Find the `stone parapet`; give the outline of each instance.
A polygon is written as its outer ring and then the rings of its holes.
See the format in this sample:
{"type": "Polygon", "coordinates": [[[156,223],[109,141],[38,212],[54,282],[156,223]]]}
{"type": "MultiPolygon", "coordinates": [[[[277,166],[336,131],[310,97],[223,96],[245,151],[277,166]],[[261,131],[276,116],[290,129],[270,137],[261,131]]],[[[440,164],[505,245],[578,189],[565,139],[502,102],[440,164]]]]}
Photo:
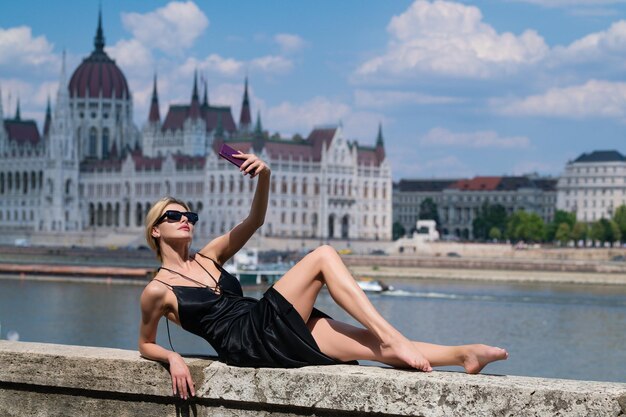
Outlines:
{"type": "Polygon", "coordinates": [[[232,367],[208,358],[186,358],[197,388],[197,397],[186,402],[172,397],[169,373],[163,365],[140,358],[138,352],[116,349],[19,342],[0,341],[0,416],[186,416],[354,416],[358,415],[401,416],[626,416],[626,384],[488,375],[469,375],[453,372],[425,373],[367,366],[349,366],[307,367],[298,369],[242,368],[232,367]]]}

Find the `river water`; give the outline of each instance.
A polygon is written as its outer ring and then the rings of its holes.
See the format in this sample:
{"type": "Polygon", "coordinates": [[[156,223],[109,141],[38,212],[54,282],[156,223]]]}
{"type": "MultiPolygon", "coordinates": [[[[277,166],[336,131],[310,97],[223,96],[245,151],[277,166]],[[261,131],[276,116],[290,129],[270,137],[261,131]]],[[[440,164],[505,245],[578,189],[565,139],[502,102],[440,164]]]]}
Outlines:
{"type": "MultiPolygon", "coordinates": [[[[384,316],[411,339],[443,344],[484,343],[505,347],[510,353],[510,360],[491,364],[485,369],[486,373],[589,380],[626,382],[626,287],[613,286],[488,283],[396,279],[386,281],[397,289],[388,294],[371,294],[369,299],[384,316]]],[[[142,290],[142,285],[0,280],[0,338],[7,339],[9,334],[19,334],[19,340],[26,341],[135,349],[139,319],[138,299],[142,290]]],[[[210,355],[215,353],[205,341],[183,331],[173,324],[170,328],[174,349],[184,354],[210,355]]],[[[316,306],[335,318],[356,324],[333,301],[327,292],[323,290],[316,306]]],[[[164,346],[168,346],[165,324],[162,319],[157,341],[164,346]]],[[[263,288],[244,288],[246,295],[258,298],[263,294],[263,288]]]]}

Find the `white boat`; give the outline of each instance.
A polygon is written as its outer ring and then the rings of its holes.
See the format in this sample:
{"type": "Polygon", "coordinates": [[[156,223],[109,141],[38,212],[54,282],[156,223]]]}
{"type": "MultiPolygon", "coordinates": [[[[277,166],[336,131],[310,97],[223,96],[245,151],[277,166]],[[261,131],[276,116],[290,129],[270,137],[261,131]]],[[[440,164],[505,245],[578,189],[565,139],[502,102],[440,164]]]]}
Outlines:
{"type": "Polygon", "coordinates": [[[390,291],[394,289],[393,287],[386,284],[380,280],[376,280],[369,278],[364,278],[360,279],[355,280],[359,286],[363,291],[368,292],[381,292],[390,291]]]}

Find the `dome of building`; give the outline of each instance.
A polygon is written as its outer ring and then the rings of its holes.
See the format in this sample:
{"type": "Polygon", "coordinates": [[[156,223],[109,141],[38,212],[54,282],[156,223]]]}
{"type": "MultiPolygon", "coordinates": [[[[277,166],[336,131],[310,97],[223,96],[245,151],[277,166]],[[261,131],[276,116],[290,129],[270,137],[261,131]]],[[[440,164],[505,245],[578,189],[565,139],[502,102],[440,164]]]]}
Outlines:
{"type": "Polygon", "coordinates": [[[130,98],[128,84],[126,78],[115,62],[108,56],[104,50],[105,45],[101,22],[101,14],[99,17],[98,27],[94,43],[95,48],[89,57],[85,58],[74,72],[70,80],[69,87],[69,93],[72,98],[98,98],[101,94],[103,98],[130,98]]]}

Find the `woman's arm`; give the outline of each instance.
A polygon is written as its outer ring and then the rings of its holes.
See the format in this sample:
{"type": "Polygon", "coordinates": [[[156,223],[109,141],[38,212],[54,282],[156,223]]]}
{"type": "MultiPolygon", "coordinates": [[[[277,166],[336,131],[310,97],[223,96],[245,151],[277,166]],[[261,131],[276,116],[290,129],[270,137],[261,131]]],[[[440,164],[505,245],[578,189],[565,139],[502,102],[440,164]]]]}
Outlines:
{"type": "Polygon", "coordinates": [[[249,174],[251,178],[258,176],[258,180],[250,211],[247,217],[230,231],[223,235],[218,237],[199,251],[223,264],[242,248],[257,230],[264,222],[267,209],[270,185],[271,172],[268,166],[261,160],[253,154],[240,154],[234,156],[245,160],[240,169],[244,174],[249,174]]]}
{"type": "Polygon", "coordinates": [[[143,357],[169,364],[169,369],[172,379],[172,387],[174,395],[180,395],[181,398],[186,399],[189,393],[195,397],[195,388],[188,367],[182,358],[178,353],[170,351],[156,344],[156,338],[158,323],[163,314],[164,308],[164,301],[167,290],[160,286],[149,284],[143,292],[140,301],[142,319],[141,317],[138,345],[139,351],[143,357]]]}

